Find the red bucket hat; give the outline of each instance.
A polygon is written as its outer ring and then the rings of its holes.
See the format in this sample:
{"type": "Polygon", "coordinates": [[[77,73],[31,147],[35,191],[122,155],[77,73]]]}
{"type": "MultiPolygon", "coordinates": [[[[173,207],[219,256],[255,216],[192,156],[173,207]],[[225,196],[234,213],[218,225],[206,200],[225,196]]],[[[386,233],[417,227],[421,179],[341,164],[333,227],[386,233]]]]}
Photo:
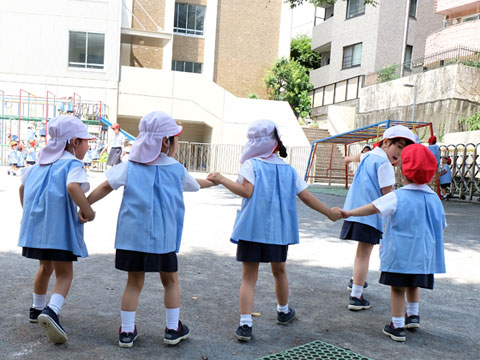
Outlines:
{"type": "Polygon", "coordinates": [[[413,144],[404,148],[401,154],[402,166],[402,171],[405,176],[413,181],[417,184],[425,184],[431,181],[437,169],[437,165],[436,158],[428,148],[420,144],[413,144]]]}
{"type": "Polygon", "coordinates": [[[432,136],[428,139],[428,143],[430,144],[434,144],[438,141],[437,140],[436,136],[432,136]]]}

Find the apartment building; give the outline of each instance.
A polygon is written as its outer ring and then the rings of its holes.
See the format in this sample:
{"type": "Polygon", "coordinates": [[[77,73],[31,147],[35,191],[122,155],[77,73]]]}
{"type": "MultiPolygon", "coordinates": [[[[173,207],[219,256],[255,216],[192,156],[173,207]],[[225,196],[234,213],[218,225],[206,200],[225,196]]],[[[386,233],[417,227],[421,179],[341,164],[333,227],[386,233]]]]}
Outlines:
{"type": "Polygon", "coordinates": [[[480,1],[456,0],[437,0],[435,4],[435,13],[444,17],[444,28],[438,30],[428,36],[426,40],[425,51],[425,57],[427,58],[457,49],[460,49],[460,57],[463,53],[467,55],[466,51],[461,50],[480,51],[480,1]]]}
{"type": "Polygon", "coordinates": [[[376,81],[376,73],[386,66],[397,64],[398,71],[403,74],[411,71],[412,59],[423,57],[425,48],[425,40],[429,34],[443,27],[443,16],[434,13],[435,0],[418,1],[414,0],[380,1],[376,6],[365,5],[363,0],[336,1],[335,5],[324,5],[325,17],[324,22],[316,22],[312,37],[312,48],[322,54],[322,66],[311,72],[310,79],[314,85],[312,118],[317,119],[326,119],[330,105],[349,106],[357,106],[360,89],[367,83],[376,81]]]}

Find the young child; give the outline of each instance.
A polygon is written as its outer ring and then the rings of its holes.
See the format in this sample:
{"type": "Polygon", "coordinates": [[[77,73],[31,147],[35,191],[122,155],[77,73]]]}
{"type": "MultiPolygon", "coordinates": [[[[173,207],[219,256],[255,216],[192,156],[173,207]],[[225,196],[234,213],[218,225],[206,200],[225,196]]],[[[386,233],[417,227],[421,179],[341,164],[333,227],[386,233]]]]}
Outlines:
{"type": "Polygon", "coordinates": [[[84,166],[87,173],[88,174],[90,170],[90,168],[92,164],[92,150],[90,144],[87,151],[87,152],[83,160],[84,166]]]}
{"type": "Polygon", "coordinates": [[[55,343],[63,343],[67,341],[67,333],[60,324],[58,316],[69,290],[73,277],[73,262],[79,257],[89,256],[83,238],[83,222],[93,220],[95,215],[84,194],[90,187],[81,161],[87,151],[88,139],[92,139],[85,126],[79,119],[72,116],[62,115],[50,121],[48,130],[50,137],[47,145],[39,154],[39,163],[26,169],[22,174],[20,192],[20,198],[23,208],[23,214],[18,245],[23,247],[22,256],[39,260],[39,266],[34,282],[33,303],[29,317],[31,322],[39,322],[46,330],[49,340],[55,343]],[[56,278],[53,293],[47,307],[46,296],[49,280],[54,270],[56,278]],[[79,219],[77,212],[77,205],[83,215],[83,219],[79,219]]]}
{"type": "Polygon", "coordinates": [[[175,345],[189,336],[189,328],[179,320],[180,306],[180,293],[178,279],[177,253],[180,247],[184,215],[183,191],[197,191],[201,188],[214,185],[210,181],[193,178],[181,164],[173,158],[178,148],[178,136],[183,129],[175,123],[172,117],[160,111],[155,111],[144,116],[139,123],[139,134],[132,149],[129,160],[109,169],[106,173],[107,181],[101,184],[89,195],[88,200],[92,204],[101,199],[115,189],[124,186],[123,199],[118,217],[115,245],[116,251],[115,268],[128,272],[128,280],[122,297],[121,312],[122,325],[119,330],[119,347],[132,347],[137,337],[137,331],[135,323],[135,315],[146,272],[160,273],[160,278],[165,290],[164,299],[166,310],[166,324],[164,342],[169,345],[175,345]]]}
{"type": "MultiPolygon", "coordinates": [[[[344,208],[349,210],[370,202],[393,190],[395,182],[395,174],[392,164],[396,164],[400,159],[400,155],[404,147],[414,143],[414,134],[406,127],[399,125],[386,129],[383,135],[383,140],[371,151],[365,154],[358,154],[353,161],[361,161],[355,173],[354,179],[345,201],[344,208]]],[[[345,220],[340,235],[340,239],[358,241],[354,264],[353,277],[350,281],[348,287],[351,291],[348,308],[353,311],[370,309],[370,303],[362,295],[363,291],[368,285],[366,281],[369,265],[369,261],[374,245],[379,243],[383,230],[382,218],[376,214],[375,216],[359,217],[345,220]]]]}
{"type": "Polygon", "coordinates": [[[447,197],[447,190],[450,186],[452,181],[452,177],[451,170],[449,164],[449,158],[446,156],[441,157],[442,163],[440,171],[440,184],[442,196],[442,200],[445,200],[447,197]]]}
{"type": "Polygon", "coordinates": [[[27,166],[31,166],[35,165],[36,161],[36,147],[35,149],[36,144],[35,140],[31,140],[29,143],[30,146],[29,147],[27,151],[27,155],[26,160],[27,166]]]}
{"type": "Polygon", "coordinates": [[[25,167],[25,163],[26,155],[23,151],[24,147],[21,143],[18,145],[17,156],[17,169],[21,169],[25,167]]]}
{"type": "Polygon", "coordinates": [[[362,149],[361,152],[363,154],[368,152],[372,150],[372,146],[369,144],[365,144],[362,149]]]}
{"type": "Polygon", "coordinates": [[[281,157],[287,157],[286,149],[280,139],[276,124],[269,120],[258,120],[251,124],[247,132],[248,141],[243,150],[240,161],[242,165],[236,183],[217,173],[210,174],[207,178],[216,184],[222,184],[233,193],[243,197],[241,209],[237,216],[230,241],[237,244],[237,261],[242,261],[242,281],[240,291],[240,323],[235,333],[236,338],[241,341],[252,340],[252,315],[254,300],[254,294],[260,262],[270,263],[275,282],[277,301],[277,323],[285,326],[295,318],[296,312],[294,308],[288,305],[288,281],[286,271],[286,264],[288,245],[299,243],[298,224],[296,204],[297,195],[306,205],[323,214],[333,221],[339,219],[341,215],[340,211],[330,209],[307,190],[307,185],[297,174],[294,168],[279,158],[275,152],[279,151],[281,157]]]}
{"type": "Polygon", "coordinates": [[[435,158],[437,163],[437,166],[439,166],[440,162],[440,149],[439,145],[435,144],[437,143],[437,139],[436,136],[431,136],[428,140],[428,149],[431,151],[435,158]]]}
{"type": "Polygon", "coordinates": [[[380,283],[391,286],[391,300],[392,322],[383,329],[384,334],[396,341],[406,341],[406,335],[404,329],[413,329],[418,328],[420,323],[419,310],[419,288],[433,289],[434,281],[434,273],[445,273],[444,249],[443,244],[443,233],[446,223],[443,207],[438,197],[426,184],[430,182],[437,170],[435,157],[424,145],[415,144],[406,147],[401,154],[402,166],[402,182],[405,186],[376,200],[371,203],[355,209],[343,211],[344,217],[359,216],[366,216],[379,213],[383,217],[387,218],[385,235],[381,242],[380,254],[381,266],[380,283]],[[405,293],[407,298],[407,305],[405,311],[405,293]]]}
{"type": "Polygon", "coordinates": [[[10,146],[10,150],[8,155],[8,159],[10,168],[8,171],[8,175],[13,174],[11,175],[16,176],[18,156],[17,153],[18,153],[17,148],[17,142],[15,141],[11,141],[10,146]]]}

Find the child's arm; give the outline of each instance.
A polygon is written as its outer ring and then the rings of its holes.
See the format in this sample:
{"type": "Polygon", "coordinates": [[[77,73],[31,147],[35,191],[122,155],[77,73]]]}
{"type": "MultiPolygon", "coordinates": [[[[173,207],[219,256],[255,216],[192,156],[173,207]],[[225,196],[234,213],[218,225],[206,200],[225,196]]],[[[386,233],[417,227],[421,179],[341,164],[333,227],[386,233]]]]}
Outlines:
{"type": "Polygon", "coordinates": [[[80,218],[81,221],[92,221],[95,217],[95,213],[91,207],[86,197],[79,184],[79,183],[74,182],[67,184],[67,190],[69,194],[80,209],[79,213],[83,215],[80,218]]]}
{"type": "Polygon", "coordinates": [[[382,195],[385,195],[393,191],[393,185],[389,186],[388,186],[381,188],[382,195]]]}
{"type": "Polygon", "coordinates": [[[225,177],[221,173],[217,172],[216,173],[212,173],[207,176],[207,179],[215,184],[221,184],[225,186],[229,190],[233,193],[244,198],[250,198],[253,192],[254,186],[248,180],[244,179],[242,184],[232,181],[225,177]]]}
{"type": "Polygon", "coordinates": [[[203,179],[199,179],[197,178],[195,179],[200,186],[200,188],[206,188],[217,185],[215,183],[209,180],[203,179]]]}
{"type": "Polygon", "coordinates": [[[353,156],[346,156],[345,158],[345,162],[347,165],[352,162],[360,162],[361,158],[361,153],[358,154],[353,156]]]}
{"type": "Polygon", "coordinates": [[[99,200],[100,200],[110,193],[113,189],[108,182],[109,181],[105,181],[99,185],[91,192],[87,198],[88,201],[90,205],[92,205],[99,200]]]}
{"type": "Polygon", "coordinates": [[[442,176],[447,173],[447,170],[445,169],[443,169],[439,175],[442,176]]]}
{"type": "Polygon", "coordinates": [[[375,214],[379,213],[379,210],[371,203],[351,210],[341,210],[343,217],[346,218],[353,216],[366,216],[375,214]]]}
{"type": "Polygon", "coordinates": [[[297,195],[306,205],[328,217],[330,220],[335,221],[342,218],[342,214],[340,210],[335,208],[330,209],[322,202],[311,193],[307,190],[303,190],[297,195]]]}
{"type": "Polygon", "coordinates": [[[21,201],[22,209],[23,207],[24,191],[24,185],[22,184],[19,189],[20,203],[21,201]]]}

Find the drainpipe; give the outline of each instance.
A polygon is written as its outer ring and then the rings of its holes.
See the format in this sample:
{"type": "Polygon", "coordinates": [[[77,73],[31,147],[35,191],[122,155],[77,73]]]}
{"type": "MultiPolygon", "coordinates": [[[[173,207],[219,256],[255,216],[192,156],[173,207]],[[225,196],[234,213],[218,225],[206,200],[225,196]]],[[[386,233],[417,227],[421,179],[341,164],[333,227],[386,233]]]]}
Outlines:
{"type": "Polygon", "coordinates": [[[403,77],[404,73],[404,64],[405,56],[407,41],[408,34],[409,14],[409,8],[410,0],[406,0],[406,9],[405,18],[404,33],[404,37],[403,42],[401,59],[400,66],[400,77],[403,77]]]}

